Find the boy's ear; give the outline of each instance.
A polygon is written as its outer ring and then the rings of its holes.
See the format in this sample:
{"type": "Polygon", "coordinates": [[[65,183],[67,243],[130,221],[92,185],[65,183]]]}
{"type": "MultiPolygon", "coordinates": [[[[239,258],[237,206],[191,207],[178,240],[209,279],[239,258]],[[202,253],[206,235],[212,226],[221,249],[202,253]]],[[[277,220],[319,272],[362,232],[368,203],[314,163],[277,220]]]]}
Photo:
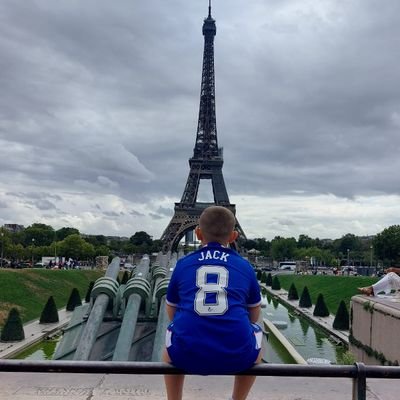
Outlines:
{"type": "Polygon", "coordinates": [[[198,227],[196,227],[195,230],[196,235],[199,241],[202,241],[203,239],[203,235],[200,228],[198,227]]]}
{"type": "Polygon", "coordinates": [[[238,237],[239,236],[239,232],[235,231],[232,231],[232,232],[229,239],[229,243],[231,243],[235,241],[238,237]]]}

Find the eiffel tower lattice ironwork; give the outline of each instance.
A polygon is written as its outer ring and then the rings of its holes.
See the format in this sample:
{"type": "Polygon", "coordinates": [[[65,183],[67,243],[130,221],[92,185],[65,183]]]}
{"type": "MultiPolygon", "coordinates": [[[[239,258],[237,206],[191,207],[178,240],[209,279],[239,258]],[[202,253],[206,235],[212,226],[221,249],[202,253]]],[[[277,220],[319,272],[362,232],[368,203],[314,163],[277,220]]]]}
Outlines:
{"type": "MultiPolygon", "coordinates": [[[[192,230],[197,226],[200,214],[207,207],[214,204],[226,207],[236,214],[235,205],[230,203],[222,172],[223,160],[222,148],[218,147],[216,122],[215,99],[214,49],[214,38],[216,34],[215,20],[211,17],[211,0],[210,0],[208,17],[204,21],[202,30],[204,37],[204,49],[200,103],[197,133],[193,156],[189,160],[190,170],[186,185],[180,202],[175,204],[173,217],[161,237],[164,251],[176,250],[179,242],[186,233],[192,230]],[[197,202],[197,196],[201,179],[211,179],[214,203],[205,203],[197,202]]],[[[241,238],[245,240],[245,235],[236,218],[236,226],[241,238]]]]}

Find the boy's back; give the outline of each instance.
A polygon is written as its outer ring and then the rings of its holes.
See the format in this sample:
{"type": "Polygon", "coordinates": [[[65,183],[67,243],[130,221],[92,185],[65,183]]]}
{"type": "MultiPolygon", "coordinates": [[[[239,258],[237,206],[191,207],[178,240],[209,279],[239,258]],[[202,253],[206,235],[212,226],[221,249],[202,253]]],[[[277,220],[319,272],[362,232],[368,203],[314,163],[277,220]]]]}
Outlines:
{"type": "Polygon", "coordinates": [[[248,308],[259,306],[261,300],[259,286],[253,269],[250,264],[234,251],[215,242],[211,242],[202,248],[178,261],[170,282],[167,295],[167,304],[177,308],[174,318],[169,328],[171,343],[167,343],[168,351],[175,366],[189,372],[202,374],[223,373],[234,373],[251,367],[258,353],[255,333],[260,328],[250,323],[248,308]]]}

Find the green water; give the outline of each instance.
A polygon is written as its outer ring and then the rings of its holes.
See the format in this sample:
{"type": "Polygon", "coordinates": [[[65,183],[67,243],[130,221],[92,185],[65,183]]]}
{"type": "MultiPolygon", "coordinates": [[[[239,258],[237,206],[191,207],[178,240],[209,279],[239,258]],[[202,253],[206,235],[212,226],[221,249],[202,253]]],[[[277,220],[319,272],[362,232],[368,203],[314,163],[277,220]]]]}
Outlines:
{"type": "Polygon", "coordinates": [[[263,296],[267,302],[267,306],[263,311],[263,316],[271,321],[286,321],[287,327],[279,330],[289,341],[301,356],[306,360],[309,358],[321,358],[329,360],[332,363],[341,363],[341,357],[346,350],[345,346],[339,346],[330,340],[328,335],[319,327],[310,323],[303,318],[292,314],[287,308],[274,299],[272,299],[268,296],[263,296]]]}
{"type": "Polygon", "coordinates": [[[31,346],[14,357],[15,359],[36,360],[52,360],[58,344],[60,338],[55,338],[57,339],[45,340],[31,346]]]}

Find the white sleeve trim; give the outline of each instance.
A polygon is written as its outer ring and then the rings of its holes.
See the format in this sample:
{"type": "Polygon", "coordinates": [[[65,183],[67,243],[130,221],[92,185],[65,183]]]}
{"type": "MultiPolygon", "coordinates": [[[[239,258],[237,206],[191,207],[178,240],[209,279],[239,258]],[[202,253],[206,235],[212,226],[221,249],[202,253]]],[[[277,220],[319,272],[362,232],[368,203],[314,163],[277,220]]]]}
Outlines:
{"type": "Polygon", "coordinates": [[[166,299],[166,304],[170,305],[168,306],[176,307],[179,305],[174,303],[173,303],[169,301],[166,299]]]}
{"type": "Polygon", "coordinates": [[[252,304],[247,304],[247,307],[250,308],[256,307],[260,305],[261,303],[261,299],[259,302],[252,304]]]}

